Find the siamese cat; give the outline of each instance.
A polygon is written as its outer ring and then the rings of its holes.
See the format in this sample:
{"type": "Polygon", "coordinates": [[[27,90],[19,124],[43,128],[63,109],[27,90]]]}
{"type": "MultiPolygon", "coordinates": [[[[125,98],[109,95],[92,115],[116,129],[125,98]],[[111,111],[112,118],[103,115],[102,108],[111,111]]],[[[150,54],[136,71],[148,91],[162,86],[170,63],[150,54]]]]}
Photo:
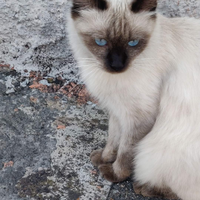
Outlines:
{"type": "Polygon", "coordinates": [[[112,182],[119,182],[125,180],[132,174],[134,178],[136,192],[148,196],[160,196],[168,198],[180,198],[184,200],[200,200],[200,20],[185,18],[178,18],[170,19],[156,13],[157,0],[73,0],[68,21],[68,29],[70,42],[79,65],[82,77],[89,91],[109,113],[109,134],[107,143],[104,149],[95,150],[91,155],[91,161],[100,171],[103,177],[112,182]]]}

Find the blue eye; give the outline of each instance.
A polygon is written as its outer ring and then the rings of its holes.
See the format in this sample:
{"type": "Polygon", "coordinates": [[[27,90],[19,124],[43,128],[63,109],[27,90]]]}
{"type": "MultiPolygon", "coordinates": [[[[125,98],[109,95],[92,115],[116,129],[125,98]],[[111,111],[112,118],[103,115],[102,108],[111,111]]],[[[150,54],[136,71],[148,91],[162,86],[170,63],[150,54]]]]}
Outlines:
{"type": "Polygon", "coordinates": [[[132,40],[134,41],[130,41],[128,44],[129,46],[134,47],[138,45],[139,41],[140,40],[132,40]]]}
{"type": "Polygon", "coordinates": [[[100,46],[105,46],[107,43],[107,41],[103,39],[95,39],[96,44],[100,46]]]}

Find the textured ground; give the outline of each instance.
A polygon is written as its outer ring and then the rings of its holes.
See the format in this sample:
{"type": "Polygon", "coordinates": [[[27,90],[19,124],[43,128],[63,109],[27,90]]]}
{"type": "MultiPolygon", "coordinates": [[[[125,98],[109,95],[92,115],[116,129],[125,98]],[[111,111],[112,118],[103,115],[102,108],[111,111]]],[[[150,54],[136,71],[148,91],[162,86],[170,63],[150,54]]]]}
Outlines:
{"type": "MultiPolygon", "coordinates": [[[[65,18],[69,3],[65,0],[38,0],[34,1],[28,0],[0,0],[0,103],[0,196],[2,200],[45,199],[62,200],[133,200],[151,200],[134,194],[131,180],[112,185],[100,177],[98,171],[90,164],[89,155],[92,150],[104,146],[107,133],[108,119],[107,113],[99,108],[95,101],[89,97],[78,76],[78,71],[69,46],[65,29],[67,23],[65,18]]],[[[200,17],[200,1],[190,0],[160,0],[159,7],[160,12],[170,17],[181,16],[200,17]]]]}

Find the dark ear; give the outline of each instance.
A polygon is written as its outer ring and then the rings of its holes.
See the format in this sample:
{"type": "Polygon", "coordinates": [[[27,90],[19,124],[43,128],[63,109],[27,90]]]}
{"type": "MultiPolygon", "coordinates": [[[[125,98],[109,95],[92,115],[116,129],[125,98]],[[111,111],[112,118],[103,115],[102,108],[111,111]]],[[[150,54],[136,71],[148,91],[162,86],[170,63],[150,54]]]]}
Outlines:
{"type": "Polygon", "coordinates": [[[106,10],[107,8],[107,4],[106,0],[73,0],[72,3],[73,1],[72,12],[72,16],[74,17],[78,17],[81,10],[93,8],[100,10],[106,10]]]}
{"type": "Polygon", "coordinates": [[[149,11],[150,12],[155,11],[157,7],[157,0],[135,0],[132,5],[132,11],[135,12],[149,11]]]}

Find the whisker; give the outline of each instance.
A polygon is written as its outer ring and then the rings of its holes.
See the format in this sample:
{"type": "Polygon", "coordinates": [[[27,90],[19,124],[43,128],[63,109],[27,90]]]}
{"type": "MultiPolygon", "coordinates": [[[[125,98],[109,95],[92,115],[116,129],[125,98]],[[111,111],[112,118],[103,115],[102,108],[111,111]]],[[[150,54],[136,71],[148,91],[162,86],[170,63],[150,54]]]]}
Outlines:
{"type": "Polygon", "coordinates": [[[93,68],[95,69],[89,72],[91,73],[84,74],[83,79],[84,82],[88,80],[91,76],[95,74],[98,70],[97,68],[93,68]]]}

